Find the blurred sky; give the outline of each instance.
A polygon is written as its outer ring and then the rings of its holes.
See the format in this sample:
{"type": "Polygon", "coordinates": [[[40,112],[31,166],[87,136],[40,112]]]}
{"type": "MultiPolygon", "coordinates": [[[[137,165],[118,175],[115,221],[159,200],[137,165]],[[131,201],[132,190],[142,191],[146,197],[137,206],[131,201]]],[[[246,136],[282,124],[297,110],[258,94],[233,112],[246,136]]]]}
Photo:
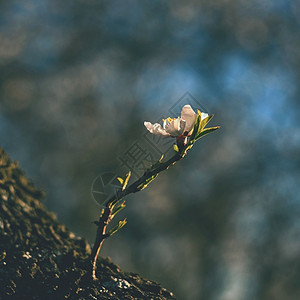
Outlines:
{"type": "MultiPolygon", "coordinates": [[[[279,0],[153,1],[59,1],[55,0],[27,1],[2,0],[0,4],[0,144],[13,159],[17,160],[30,178],[47,193],[45,203],[71,230],[93,242],[96,229],[92,222],[98,218],[99,207],[93,199],[91,192],[93,181],[104,172],[124,172],[120,160],[136,141],[145,142],[144,120],[152,121],[169,116],[171,108],[186,94],[194,97],[199,105],[215,115],[212,125],[221,125],[221,130],[206,137],[196,145],[185,159],[156,179],[145,191],[129,197],[127,207],[122,214],[130,222],[118,234],[105,243],[102,254],[110,257],[123,268],[160,282],[182,299],[299,299],[300,253],[299,149],[300,141],[299,116],[299,85],[300,55],[299,24],[300,2],[279,0]]],[[[159,153],[148,144],[147,151],[159,157],[159,153]]]]}

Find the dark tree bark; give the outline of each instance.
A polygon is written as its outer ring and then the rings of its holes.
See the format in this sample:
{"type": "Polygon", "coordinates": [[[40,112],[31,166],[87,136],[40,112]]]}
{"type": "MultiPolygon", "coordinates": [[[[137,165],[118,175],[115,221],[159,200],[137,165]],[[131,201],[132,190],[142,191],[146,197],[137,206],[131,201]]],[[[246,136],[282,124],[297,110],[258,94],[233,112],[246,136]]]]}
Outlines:
{"type": "Polygon", "coordinates": [[[155,282],[143,279],[137,274],[124,272],[108,259],[100,258],[98,264],[97,275],[98,281],[92,281],[90,270],[90,247],[86,240],[76,236],[63,225],[58,222],[54,214],[47,211],[40,201],[44,196],[42,192],[35,188],[15,162],[11,161],[0,147],[0,291],[0,299],[12,298],[17,299],[175,299],[172,294],[155,282]]]}

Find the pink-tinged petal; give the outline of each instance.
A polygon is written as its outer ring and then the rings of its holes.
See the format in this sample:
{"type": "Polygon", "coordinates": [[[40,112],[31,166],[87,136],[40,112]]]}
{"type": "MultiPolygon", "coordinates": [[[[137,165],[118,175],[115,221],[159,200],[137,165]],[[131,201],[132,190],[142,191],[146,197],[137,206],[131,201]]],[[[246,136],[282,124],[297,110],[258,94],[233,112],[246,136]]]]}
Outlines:
{"type": "Polygon", "coordinates": [[[191,107],[190,105],[185,105],[182,109],[181,114],[181,118],[186,121],[185,130],[186,131],[190,132],[193,128],[195,124],[197,117],[197,115],[191,107]]]}
{"type": "Polygon", "coordinates": [[[155,135],[166,136],[166,137],[171,135],[160,125],[161,124],[155,123],[154,126],[154,133],[155,135]]]}
{"type": "Polygon", "coordinates": [[[153,124],[149,122],[145,121],[144,124],[144,125],[147,129],[149,131],[152,133],[153,133],[153,124]]]}
{"type": "Polygon", "coordinates": [[[176,119],[178,120],[178,130],[180,134],[182,134],[184,130],[186,125],[186,121],[180,118],[176,119]]]}
{"type": "Polygon", "coordinates": [[[164,136],[170,136],[170,134],[166,132],[167,131],[163,129],[162,126],[158,123],[153,124],[149,122],[144,122],[145,127],[146,127],[149,132],[155,135],[164,136]]]}
{"type": "Polygon", "coordinates": [[[185,121],[180,118],[176,118],[178,119],[172,119],[170,123],[165,126],[166,131],[173,137],[181,135],[185,127],[185,121]]]}

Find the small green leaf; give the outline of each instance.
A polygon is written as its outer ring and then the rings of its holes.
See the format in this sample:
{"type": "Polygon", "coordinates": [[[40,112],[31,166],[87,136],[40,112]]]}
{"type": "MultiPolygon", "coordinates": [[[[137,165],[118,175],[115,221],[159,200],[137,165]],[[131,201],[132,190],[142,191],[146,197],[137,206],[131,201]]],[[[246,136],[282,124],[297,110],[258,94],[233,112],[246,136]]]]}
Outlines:
{"type": "MultiPolygon", "coordinates": [[[[202,118],[201,112],[198,108],[197,111],[198,116],[200,116],[202,118]]],[[[200,121],[201,121],[201,120],[200,119],[200,121]]]]}
{"type": "Polygon", "coordinates": [[[118,224],[108,232],[108,236],[111,236],[121,229],[127,222],[127,221],[126,217],[124,220],[118,222],[118,224]]]}
{"type": "Polygon", "coordinates": [[[220,128],[220,126],[215,126],[217,127],[213,127],[207,128],[201,131],[199,135],[198,134],[195,140],[196,140],[196,141],[202,137],[210,133],[211,133],[216,130],[220,128]]]}
{"type": "Polygon", "coordinates": [[[117,177],[117,180],[121,183],[119,184],[123,185],[124,181],[121,177],[117,177]]]}
{"type": "Polygon", "coordinates": [[[115,208],[111,215],[111,218],[114,218],[116,214],[126,207],[125,202],[124,200],[117,208],[115,208]]]}
{"type": "Polygon", "coordinates": [[[174,151],[179,152],[179,149],[176,143],[175,145],[174,143],[173,147],[174,151]]]}
{"type": "Polygon", "coordinates": [[[126,175],[122,188],[122,191],[125,190],[126,187],[128,183],[131,176],[131,171],[129,171],[126,175]]]}
{"type": "Polygon", "coordinates": [[[193,142],[186,145],[183,151],[182,157],[186,156],[187,152],[193,147],[194,141],[193,142]]]}
{"type": "Polygon", "coordinates": [[[199,115],[199,112],[193,129],[192,133],[190,137],[189,144],[193,144],[196,136],[198,133],[201,121],[201,112],[199,115]]]}
{"type": "Polygon", "coordinates": [[[214,116],[215,115],[209,115],[209,116],[201,121],[201,126],[200,124],[201,130],[202,131],[205,127],[211,120],[214,116]]]}
{"type": "Polygon", "coordinates": [[[158,175],[158,173],[154,175],[149,178],[146,179],[145,182],[141,183],[137,188],[140,190],[142,190],[148,186],[158,175]]]}

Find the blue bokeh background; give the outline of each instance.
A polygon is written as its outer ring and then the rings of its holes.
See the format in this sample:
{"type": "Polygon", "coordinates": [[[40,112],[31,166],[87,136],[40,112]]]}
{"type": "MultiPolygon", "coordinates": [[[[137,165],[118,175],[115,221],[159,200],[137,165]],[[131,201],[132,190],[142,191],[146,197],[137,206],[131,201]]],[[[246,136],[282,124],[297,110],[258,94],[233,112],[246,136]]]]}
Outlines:
{"type": "Polygon", "coordinates": [[[160,282],[182,299],[299,299],[300,253],[299,191],[300,151],[299,108],[299,18],[300,8],[299,1],[268,0],[164,1],[60,1],[54,0],[28,1],[4,1],[0,3],[0,125],[1,145],[21,166],[36,185],[46,191],[45,205],[77,234],[86,237],[92,244],[96,230],[92,222],[98,218],[99,208],[91,195],[92,183],[100,173],[120,170],[120,158],[134,142],[142,140],[145,133],[143,120],[156,121],[160,116],[168,117],[170,107],[188,92],[215,117],[211,123],[221,126],[221,130],[206,137],[198,143],[184,160],[160,176],[144,191],[128,198],[128,206],[122,213],[129,221],[125,228],[105,243],[102,255],[109,256],[124,269],[140,273],[144,276],[160,282]]]}

